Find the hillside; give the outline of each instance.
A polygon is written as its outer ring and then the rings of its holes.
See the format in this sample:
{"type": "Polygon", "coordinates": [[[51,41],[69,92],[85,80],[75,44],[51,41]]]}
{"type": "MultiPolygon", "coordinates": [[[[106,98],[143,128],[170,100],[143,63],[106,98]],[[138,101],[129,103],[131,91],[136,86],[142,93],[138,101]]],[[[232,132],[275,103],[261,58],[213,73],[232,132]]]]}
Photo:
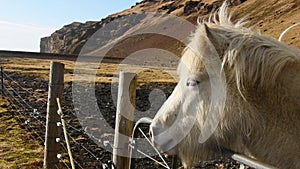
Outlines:
{"type": "MultiPolygon", "coordinates": [[[[131,7],[131,8],[109,16],[97,22],[97,21],[82,23],[75,22],[69,25],[67,25],[53,33],[50,37],[41,38],[40,48],[41,52],[59,53],[68,54],[78,54],[81,50],[82,47],[87,41],[98,29],[103,28],[111,22],[117,20],[118,23],[105,34],[105,40],[100,43],[109,44],[113,40],[129,32],[131,27],[134,27],[137,22],[135,17],[129,24],[124,26],[124,22],[120,21],[122,17],[138,13],[151,12],[169,14],[175,15],[188,20],[193,23],[196,23],[197,17],[205,17],[210,13],[218,8],[222,4],[223,0],[145,0],[131,7]]],[[[300,22],[300,1],[296,0],[230,0],[230,10],[234,11],[233,20],[246,17],[249,22],[247,26],[254,26],[254,30],[273,37],[278,38],[281,32],[293,24],[300,22]]],[[[111,51],[109,55],[116,57],[126,57],[128,54],[143,48],[157,48],[169,50],[177,55],[179,55],[184,46],[171,39],[155,35],[144,35],[141,37],[130,37],[123,42],[118,44],[118,50],[111,51]]],[[[299,27],[290,30],[283,40],[285,42],[296,47],[300,48],[300,34],[299,27]]]]}

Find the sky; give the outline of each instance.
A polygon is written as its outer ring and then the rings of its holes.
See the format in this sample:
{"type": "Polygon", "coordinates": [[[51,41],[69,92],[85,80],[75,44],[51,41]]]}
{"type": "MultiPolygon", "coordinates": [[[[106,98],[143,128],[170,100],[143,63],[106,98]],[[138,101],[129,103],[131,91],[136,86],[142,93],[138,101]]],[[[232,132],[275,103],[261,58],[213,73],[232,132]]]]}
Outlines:
{"type": "Polygon", "coordinates": [[[142,0],[85,0],[87,1],[79,0],[0,0],[0,50],[28,51],[39,52],[39,48],[40,38],[48,36],[65,25],[75,22],[98,21],[109,15],[129,8],[142,0]]]}

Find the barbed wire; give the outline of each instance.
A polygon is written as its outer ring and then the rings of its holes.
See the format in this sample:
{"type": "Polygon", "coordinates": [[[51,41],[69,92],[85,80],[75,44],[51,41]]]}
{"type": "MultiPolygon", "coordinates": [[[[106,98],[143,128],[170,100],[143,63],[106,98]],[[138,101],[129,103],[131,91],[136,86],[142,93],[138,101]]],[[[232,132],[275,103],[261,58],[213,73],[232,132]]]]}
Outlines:
{"type": "MultiPolygon", "coordinates": [[[[32,112],[36,109],[30,106],[29,110],[26,106],[27,105],[22,104],[19,100],[18,98],[17,100],[11,92],[9,92],[8,88],[4,86],[4,88],[10,96],[9,98],[13,98],[14,101],[11,102],[13,103],[17,102],[19,105],[19,106],[23,107],[24,110],[28,112],[29,112],[33,111],[32,112]]],[[[29,117],[31,117],[37,120],[37,122],[38,122],[44,127],[46,127],[45,123],[41,121],[36,117],[31,115],[30,114],[29,117]]],[[[27,115],[24,112],[23,114],[26,118],[27,115]]],[[[20,99],[25,103],[22,99],[23,99],[23,98],[19,96],[20,99]]],[[[15,92],[17,91],[13,90],[15,94],[15,92]]]]}
{"type": "Polygon", "coordinates": [[[74,111],[68,110],[67,109],[66,114],[74,115],[72,116],[77,117],[76,113],[74,111]]]}
{"type": "MultiPolygon", "coordinates": [[[[46,127],[45,122],[44,122],[38,119],[41,118],[41,115],[35,113],[38,111],[35,108],[25,101],[24,96],[21,96],[11,84],[15,84],[20,89],[24,91],[31,96],[32,96],[37,99],[40,99],[32,92],[31,92],[27,89],[26,89],[10,76],[8,74],[4,73],[2,74],[10,80],[9,84],[7,83],[3,90],[6,90],[6,92],[9,96],[9,100],[15,105],[17,106],[16,109],[20,108],[26,112],[18,111],[16,112],[21,116],[33,118],[43,126],[41,127],[46,127]],[[27,112],[33,112],[32,114],[30,113],[24,113],[27,112]]],[[[93,139],[97,141],[105,146],[109,146],[113,149],[113,144],[108,140],[103,140],[87,133],[85,133],[85,130],[81,128],[75,127],[70,123],[69,123],[72,119],[67,123],[66,124],[68,129],[70,130],[77,131],[77,132],[87,134],[88,137],[93,139]]],[[[70,133],[71,132],[67,132],[68,137],[69,136],[73,143],[73,145],[80,147],[80,149],[86,151],[89,156],[93,158],[97,161],[103,163],[101,164],[106,164],[106,162],[103,162],[102,159],[97,156],[93,151],[86,147],[83,143],[79,143],[70,133]]],[[[29,120],[25,120],[25,123],[30,129],[40,140],[40,141],[45,142],[43,138],[36,130],[29,120]]],[[[79,168],[83,169],[83,168],[80,163],[76,160],[74,160],[74,161],[79,168]]],[[[62,141],[59,142],[65,152],[67,149],[62,141]]],[[[68,169],[70,168],[68,164],[63,160],[60,159],[60,163],[61,161],[68,169]]],[[[76,114],[72,111],[67,111],[70,115],[74,115],[76,118],[76,114]]],[[[138,152],[145,155],[144,153],[139,150],[138,151],[138,152]]],[[[22,120],[18,117],[17,117],[21,123],[22,123],[22,120]]],[[[30,135],[34,140],[33,135],[30,135]]],[[[165,161],[163,160],[166,165],[167,165],[165,161]]],[[[165,168],[165,165],[161,165],[164,166],[165,168]]]]}
{"type": "MultiPolygon", "coordinates": [[[[30,125],[27,121],[23,122],[18,116],[15,116],[18,120],[20,123],[25,123],[31,130],[40,140],[40,141],[44,142],[44,140],[37,132],[33,127],[33,126],[30,125]]],[[[20,111],[16,111],[20,116],[22,116],[26,117],[26,115],[20,111]]],[[[6,98],[12,103],[14,103],[14,102],[11,98],[11,97],[6,98]]],[[[15,107],[16,110],[19,109],[20,109],[20,107],[16,107],[16,104],[11,105],[14,107],[15,107]]],[[[31,136],[33,140],[37,139],[35,138],[31,135],[29,136],[31,136]]],[[[9,91],[8,94],[10,94],[9,91]]]]}
{"type": "MultiPolygon", "coordinates": [[[[7,74],[3,72],[4,77],[2,78],[7,78],[7,81],[9,81],[9,83],[5,83],[5,85],[3,85],[3,89],[7,96],[8,96],[8,100],[12,103],[14,108],[17,110],[22,110],[26,112],[29,112],[37,110],[32,106],[26,102],[24,98],[13,88],[15,87],[9,84],[14,84],[20,89],[24,91],[31,96],[32,96],[37,99],[39,98],[33,93],[26,89],[10,76],[7,74]]],[[[37,136],[40,141],[45,142],[45,141],[39,133],[34,129],[35,127],[31,125],[29,120],[22,120],[20,117],[16,116],[17,117],[19,122],[24,123],[24,121],[29,130],[33,132],[33,134],[37,136]]],[[[72,139],[73,143],[78,145],[84,150],[92,157],[96,159],[97,161],[101,158],[99,158],[90,150],[83,145],[84,144],[78,143],[68,132],[68,136],[72,139]]],[[[27,114],[21,111],[16,111],[19,115],[20,116],[33,118],[43,126],[41,127],[46,127],[45,122],[40,121],[37,117],[29,114],[27,114]]],[[[85,132],[76,128],[68,123],[68,127],[72,128],[72,129],[81,133],[85,132]]],[[[83,168],[77,160],[73,160],[79,168],[83,169],[83,168]]],[[[70,168],[65,162],[64,160],[59,160],[68,168],[70,168]]],[[[66,152],[66,148],[63,143],[60,142],[60,144],[66,152]]],[[[75,115],[72,111],[68,111],[73,115],[75,115]]],[[[32,139],[36,139],[31,134],[32,139]]]]}
{"type": "MultiPolygon", "coordinates": [[[[2,72],[4,76],[5,76],[18,86],[23,90],[25,91],[32,96],[37,99],[39,99],[35,94],[34,92],[31,92],[27,89],[26,89],[15,80],[9,75],[7,73],[3,72],[2,72]]],[[[42,101],[45,105],[47,102],[43,101],[42,101]]]]}
{"type": "Polygon", "coordinates": [[[69,169],[71,169],[66,163],[64,160],[59,160],[69,169]]]}
{"type": "MultiPolygon", "coordinates": [[[[82,147],[80,148],[86,151],[84,152],[86,152],[92,157],[98,161],[104,164],[106,163],[100,160],[102,159],[100,158],[89,149],[86,147],[81,143],[80,143],[77,141],[76,140],[73,136],[71,136],[70,132],[66,132],[68,138],[69,137],[73,142],[73,144],[75,144],[79,146],[80,147],[82,147]]],[[[67,129],[70,128],[80,133],[85,133],[83,129],[78,129],[73,126],[69,123],[64,124],[66,125],[67,129]]],[[[67,150],[67,149],[64,145],[64,149],[67,150]]],[[[59,112],[59,113],[64,114],[63,112],[59,112]]],[[[62,115],[61,118],[63,118],[62,115]]],[[[65,119],[64,119],[65,121],[67,120],[65,119]]],[[[70,112],[72,111],[67,111],[70,112]]],[[[61,109],[60,111],[62,111],[61,109]]]]}
{"type": "MultiPolygon", "coordinates": [[[[61,142],[59,142],[63,149],[67,152],[67,149],[65,145],[61,142]]],[[[78,161],[74,159],[74,161],[78,167],[80,167],[82,169],[84,168],[77,162],[78,161]]]]}
{"type": "Polygon", "coordinates": [[[66,126],[69,128],[73,129],[73,130],[81,133],[85,131],[81,128],[82,129],[78,129],[70,124],[71,123],[66,123],[66,126]]]}
{"type": "MultiPolygon", "coordinates": [[[[13,103],[17,102],[19,106],[23,107],[23,109],[27,111],[31,109],[31,110],[35,110],[35,108],[34,108],[26,102],[23,100],[25,100],[13,87],[13,86],[6,84],[19,99],[16,99],[16,97],[10,92],[9,91],[9,90],[6,86],[5,88],[10,96],[10,97],[14,98],[15,102],[13,102],[13,103]],[[18,100],[22,100],[23,104],[18,100]]],[[[92,157],[96,160],[98,161],[101,159],[96,155],[90,150],[81,143],[77,142],[75,138],[73,137],[68,133],[67,133],[70,138],[72,139],[73,143],[79,146],[84,150],[92,157]]],[[[12,77],[5,73],[3,73],[11,82],[15,84],[20,88],[25,91],[29,94],[37,99],[39,98],[33,93],[29,91],[22,86],[15,80],[12,77]]],[[[78,132],[83,133],[84,133],[84,130],[82,129],[78,129],[70,124],[71,123],[67,123],[67,127],[72,129],[78,132]]],[[[45,127],[46,127],[44,123],[37,119],[38,118],[34,116],[30,116],[34,118],[45,127]]],[[[72,111],[67,111],[67,112],[76,117],[76,114],[72,111]]],[[[30,128],[34,131],[33,127],[28,124],[30,128]]],[[[24,116],[26,116],[25,112],[21,114],[24,116]]],[[[41,138],[37,133],[34,134],[36,134],[41,138]]],[[[78,164],[79,164],[77,161],[75,162],[78,164]]],[[[112,146],[111,144],[108,145],[112,146]]],[[[80,166],[81,168],[83,167],[81,166],[80,166]]],[[[20,111],[19,113],[21,113],[20,111]]],[[[42,140],[43,142],[43,139],[42,140]]],[[[107,144],[107,141],[106,142],[107,144]]]]}
{"type": "MultiPolygon", "coordinates": [[[[10,76],[4,72],[3,73],[5,76],[6,77],[10,79],[10,82],[12,82],[18,86],[24,91],[25,91],[31,96],[32,96],[38,100],[39,99],[35,94],[34,92],[30,92],[19,84],[19,83],[10,76]]],[[[26,105],[32,109],[34,109],[33,106],[29,105],[28,103],[24,101],[25,99],[19,94],[17,93],[20,93],[16,91],[13,86],[6,84],[9,88],[13,90],[13,91],[26,105]]],[[[47,103],[43,101],[42,101],[45,105],[47,103]]]]}
{"type": "Polygon", "coordinates": [[[98,161],[100,158],[98,157],[87,148],[81,143],[77,142],[75,138],[73,137],[68,133],[67,133],[70,138],[71,138],[74,143],[78,145],[82,148],[89,154],[90,154],[90,156],[94,158],[98,161]]]}

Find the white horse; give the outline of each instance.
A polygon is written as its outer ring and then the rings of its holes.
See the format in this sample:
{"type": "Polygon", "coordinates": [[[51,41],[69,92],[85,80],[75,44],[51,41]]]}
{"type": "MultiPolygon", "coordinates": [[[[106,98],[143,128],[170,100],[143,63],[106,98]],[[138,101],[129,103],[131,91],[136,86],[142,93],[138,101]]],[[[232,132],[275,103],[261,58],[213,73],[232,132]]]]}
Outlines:
{"type": "Polygon", "coordinates": [[[150,132],[153,144],[164,153],[177,154],[180,158],[184,167],[189,168],[196,162],[213,158],[220,153],[220,148],[226,148],[250,156],[268,164],[281,168],[300,168],[300,51],[274,39],[254,32],[250,29],[243,27],[244,21],[232,23],[228,14],[225,2],[220,9],[207,21],[200,21],[198,28],[192,36],[190,44],[184,51],[178,67],[179,81],[173,92],[161,108],[150,125],[150,132]]]}

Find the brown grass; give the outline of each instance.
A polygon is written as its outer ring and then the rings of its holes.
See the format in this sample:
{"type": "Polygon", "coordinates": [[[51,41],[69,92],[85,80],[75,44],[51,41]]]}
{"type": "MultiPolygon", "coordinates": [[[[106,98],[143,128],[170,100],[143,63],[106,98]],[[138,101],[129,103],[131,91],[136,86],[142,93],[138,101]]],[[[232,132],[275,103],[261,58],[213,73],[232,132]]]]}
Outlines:
{"type": "MultiPolygon", "coordinates": [[[[98,65],[90,63],[77,63],[80,65],[80,69],[87,67],[93,67],[94,68],[84,69],[85,73],[97,71],[96,81],[102,83],[116,82],[118,75],[120,71],[124,71],[137,72],[138,74],[138,82],[142,84],[147,83],[159,82],[160,83],[175,83],[176,79],[174,78],[176,73],[175,69],[162,70],[158,68],[149,68],[131,65],[121,64],[106,63],[102,63],[98,65]]],[[[7,58],[2,60],[2,64],[1,64],[4,68],[4,72],[14,72],[22,74],[28,76],[34,76],[45,80],[49,80],[50,61],[56,61],[65,64],[65,82],[73,81],[73,75],[75,64],[76,63],[72,61],[60,60],[51,60],[37,59],[11,58],[7,58]]],[[[87,76],[83,76],[84,80],[87,76]]]]}

